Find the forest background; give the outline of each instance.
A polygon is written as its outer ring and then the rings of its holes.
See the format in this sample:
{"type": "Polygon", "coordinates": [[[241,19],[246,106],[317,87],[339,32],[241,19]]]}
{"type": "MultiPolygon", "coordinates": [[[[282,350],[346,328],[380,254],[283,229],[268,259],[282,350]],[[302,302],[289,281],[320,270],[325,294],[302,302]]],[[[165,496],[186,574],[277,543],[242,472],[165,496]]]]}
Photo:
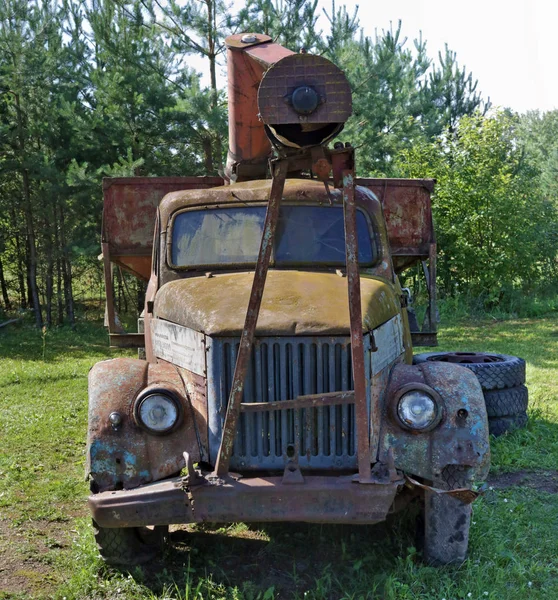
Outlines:
{"type": "MultiPolygon", "coordinates": [[[[439,295],[448,306],[526,315],[558,309],[558,110],[517,114],[504,107],[495,107],[478,91],[475,76],[462,67],[449,47],[436,57],[429,56],[426,42],[420,35],[413,41],[403,37],[400,23],[369,37],[361,29],[358,15],[333,2],[326,14],[326,30],[320,30],[317,0],[249,0],[237,11],[221,0],[2,0],[0,8],[0,314],[29,309],[38,327],[74,322],[95,297],[102,306],[104,292],[99,254],[102,204],[101,179],[107,176],[146,176],[214,175],[222,171],[227,149],[227,98],[217,75],[224,65],[224,37],[239,31],[262,31],[296,52],[301,48],[326,56],[346,72],[354,93],[354,113],[341,136],[358,147],[358,176],[437,178],[433,207],[439,247],[439,295]],[[201,73],[190,66],[202,56],[208,72],[201,73]]],[[[118,302],[133,305],[141,298],[141,288],[116,271],[118,302]]]]}

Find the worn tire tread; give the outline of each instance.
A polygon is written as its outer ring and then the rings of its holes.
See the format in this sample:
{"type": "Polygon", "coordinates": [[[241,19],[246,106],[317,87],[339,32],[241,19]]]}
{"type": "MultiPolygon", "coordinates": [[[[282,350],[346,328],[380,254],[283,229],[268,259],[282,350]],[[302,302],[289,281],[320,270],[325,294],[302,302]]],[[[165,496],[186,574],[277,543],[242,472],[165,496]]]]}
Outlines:
{"type": "MultiPolygon", "coordinates": [[[[519,357],[494,353],[495,356],[499,356],[503,358],[503,362],[487,363],[455,363],[474,372],[481,385],[482,391],[490,391],[517,387],[525,384],[525,361],[519,357]]],[[[428,361],[432,361],[431,357],[443,354],[439,352],[437,353],[423,353],[414,356],[414,364],[420,364],[428,361]]]]}
{"type": "Polygon", "coordinates": [[[163,532],[153,532],[146,529],[147,535],[142,535],[143,528],[107,528],[101,527],[93,520],[94,536],[100,555],[107,564],[117,566],[133,566],[146,563],[153,559],[164,548],[166,536],[163,532]]]}
{"type": "Polygon", "coordinates": [[[488,421],[490,434],[496,437],[500,436],[504,434],[526,426],[528,421],[528,416],[526,412],[515,415],[497,418],[489,418],[488,421]]]}
{"type": "Polygon", "coordinates": [[[488,418],[498,418],[512,416],[525,413],[528,407],[528,389],[524,384],[516,387],[500,390],[484,391],[484,395],[487,411],[488,418]]]}

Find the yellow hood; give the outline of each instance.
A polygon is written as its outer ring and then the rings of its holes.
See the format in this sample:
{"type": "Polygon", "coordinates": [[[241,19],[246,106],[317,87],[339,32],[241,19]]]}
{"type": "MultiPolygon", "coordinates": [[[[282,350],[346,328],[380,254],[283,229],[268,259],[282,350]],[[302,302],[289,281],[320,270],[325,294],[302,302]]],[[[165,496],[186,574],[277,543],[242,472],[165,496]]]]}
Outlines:
{"type": "MultiPolygon", "coordinates": [[[[348,303],[347,278],[332,273],[276,270],[269,270],[267,277],[257,328],[257,335],[331,335],[348,334],[350,325],[348,303]]],[[[253,278],[253,272],[216,274],[211,277],[200,276],[169,282],[158,291],[155,301],[154,312],[155,316],[212,336],[239,336],[243,329],[253,278]]],[[[386,281],[363,276],[361,282],[363,330],[368,331],[377,327],[397,314],[401,308],[392,287],[386,281]]]]}

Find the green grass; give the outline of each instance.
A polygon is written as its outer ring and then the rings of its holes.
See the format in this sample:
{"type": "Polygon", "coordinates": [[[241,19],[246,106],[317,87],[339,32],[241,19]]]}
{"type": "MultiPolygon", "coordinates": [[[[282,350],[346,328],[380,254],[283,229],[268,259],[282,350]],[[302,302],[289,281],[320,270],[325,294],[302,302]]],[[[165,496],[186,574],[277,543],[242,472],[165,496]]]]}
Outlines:
{"type": "MultiPolygon", "coordinates": [[[[121,573],[104,567],[95,550],[85,501],[88,491],[83,475],[87,409],[87,372],[94,362],[119,354],[108,349],[102,327],[90,323],[78,325],[77,332],[62,329],[48,333],[44,342],[40,333],[25,325],[10,326],[0,331],[0,598],[178,598],[299,599],[337,598],[420,599],[558,599],[558,495],[528,486],[489,490],[474,506],[469,559],[460,567],[435,569],[422,565],[415,551],[411,519],[396,519],[375,527],[297,525],[202,527],[181,528],[172,534],[173,546],[162,560],[146,568],[121,573]]],[[[441,330],[441,349],[484,350],[515,354],[526,358],[531,404],[529,427],[493,441],[493,468],[495,472],[558,468],[558,316],[544,318],[515,320],[453,321],[441,330]]]]}

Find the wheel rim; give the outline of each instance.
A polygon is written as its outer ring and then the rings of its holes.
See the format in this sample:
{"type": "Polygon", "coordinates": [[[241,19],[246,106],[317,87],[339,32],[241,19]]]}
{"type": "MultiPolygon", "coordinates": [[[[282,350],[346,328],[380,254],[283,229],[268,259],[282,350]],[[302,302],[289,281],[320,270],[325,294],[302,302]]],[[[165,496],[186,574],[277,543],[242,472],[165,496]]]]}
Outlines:
{"type": "Polygon", "coordinates": [[[432,356],[427,359],[429,361],[454,363],[459,364],[475,364],[498,363],[505,362],[505,358],[500,355],[472,352],[448,352],[446,353],[432,356]]]}

